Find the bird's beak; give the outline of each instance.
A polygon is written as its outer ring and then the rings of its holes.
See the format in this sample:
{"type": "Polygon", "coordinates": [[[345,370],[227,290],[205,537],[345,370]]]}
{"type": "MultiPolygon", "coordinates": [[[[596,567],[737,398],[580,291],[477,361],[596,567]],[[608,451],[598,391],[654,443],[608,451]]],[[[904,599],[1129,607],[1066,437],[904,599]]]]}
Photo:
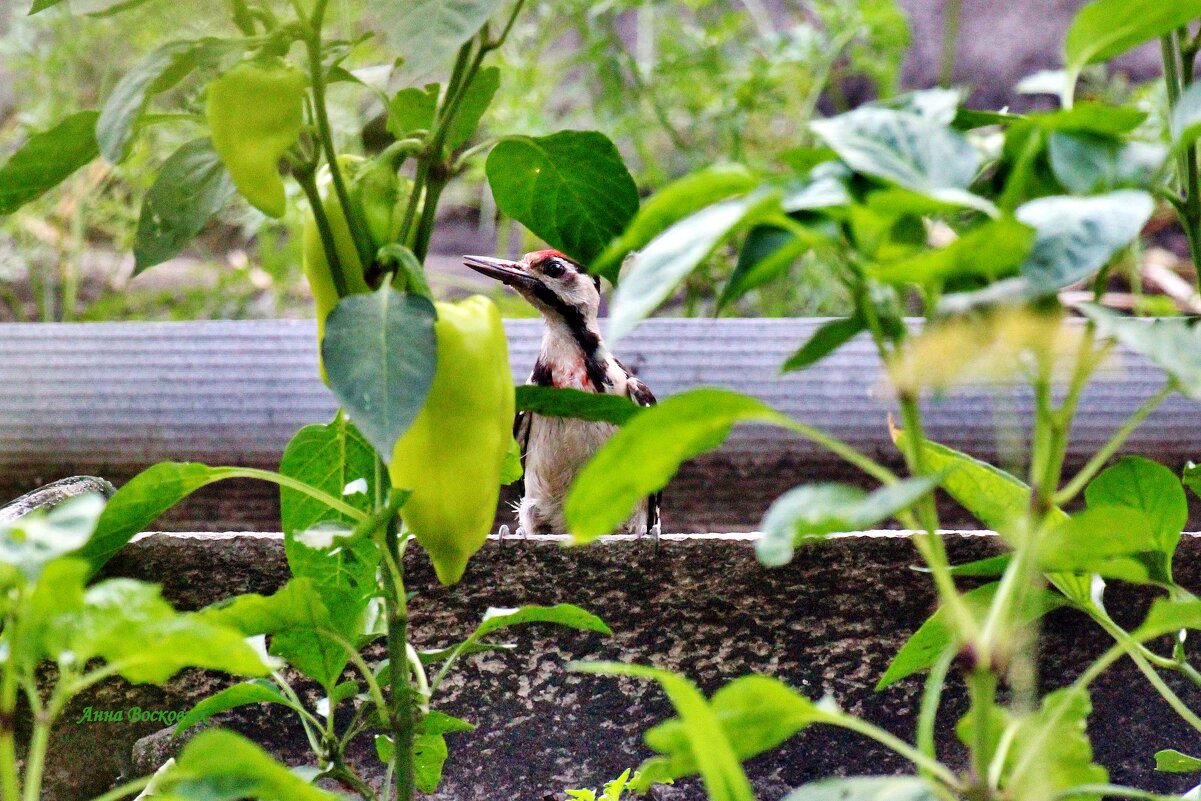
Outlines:
{"type": "Polygon", "coordinates": [[[464,264],[477,272],[500,281],[505,284],[517,288],[528,288],[536,283],[536,279],[526,271],[521,262],[517,262],[489,257],[466,255],[463,259],[464,264]]]}

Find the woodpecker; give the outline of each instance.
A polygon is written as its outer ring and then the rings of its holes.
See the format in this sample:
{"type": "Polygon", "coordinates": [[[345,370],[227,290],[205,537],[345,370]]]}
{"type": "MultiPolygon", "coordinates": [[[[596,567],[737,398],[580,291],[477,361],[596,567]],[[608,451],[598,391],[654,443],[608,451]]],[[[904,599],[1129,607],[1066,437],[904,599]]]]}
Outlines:
{"type": "MultiPolygon", "coordinates": [[[[589,275],[581,265],[554,249],[530,252],[518,261],[465,255],[463,264],[514,289],[544,316],[544,331],[541,350],[527,384],[626,396],[640,406],[652,406],[656,401],[649,388],[609,352],[601,336],[597,320],[601,296],[599,278],[589,275]]],[[[517,508],[517,526],[530,534],[564,533],[567,529],[564,508],[567,493],[581,468],[617,429],[608,423],[549,417],[518,411],[514,424],[514,435],[520,446],[524,471],[517,508]]],[[[656,493],[643,501],[624,525],[626,533],[658,532],[660,495],[656,493]]]]}

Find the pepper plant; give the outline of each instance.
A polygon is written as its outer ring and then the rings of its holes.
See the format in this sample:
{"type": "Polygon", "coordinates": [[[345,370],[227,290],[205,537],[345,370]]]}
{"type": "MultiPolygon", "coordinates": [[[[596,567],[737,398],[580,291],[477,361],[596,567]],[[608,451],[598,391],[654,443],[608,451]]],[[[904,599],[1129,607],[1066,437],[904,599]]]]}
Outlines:
{"type": "MultiPolygon", "coordinates": [[[[228,478],[255,478],[280,484],[285,548],[294,579],[276,593],[233,598],[199,614],[212,625],[269,640],[270,676],[235,686],[199,704],[181,723],[181,731],[221,711],[252,703],[278,703],[296,712],[313,749],[305,781],[329,780],[368,799],[406,799],[436,789],[448,751],[445,736],[473,725],[431,708],[433,695],[458,660],[497,646],[485,638],[507,625],[542,622],[607,633],[602,621],[571,605],[492,610],[464,642],[424,654],[412,647],[404,569],[406,548],[416,540],[446,585],[460,581],[491,527],[501,483],[521,475],[511,427],[516,401],[505,336],[496,307],[482,296],[451,304],[432,302],[423,269],[442,191],[470,160],[487,153],[486,171],[499,208],[581,262],[592,261],[639,208],[636,187],[612,143],[600,132],[574,131],[475,142],[475,131],[502,79],[487,57],[503,44],[522,10],[524,0],[387,0],[374,6],[376,26],[345,39],[327,36],[328,0],[282,3],[230,0],[230,35],[167,42],[120,80],[101,110],[80,112],[28,140],[0,170],[2,207],[9,212],[43,193],[97,156],[121,163],[148,125],[190,125],[197,135],[167,159],[145,197],[134,248],[137,273],[179,254],[215,212],[237,195],[267,216],[283,216],[294,184],[305,204],[304,267],[316,303],[321,374],[341,408],[333,422],[303,428],[285,450],[279,472],[188,463],[156,464],[123,486],[100,513],[93,535],[71,553],[93,571],[161,514],[200,487],[228,478]],[[392,141],[380,154],[345,153],[361,132],[333,130],[326,99],[332,89],[356,91],[385,108],[392,141]],[[383,787],[372,786],[344,756],[351,740],[371,732],[386,773],[383,787]],[[383,82],[369,84],[355,59],[372,39],[390,52],[383,82]],[[325,695],[317,709],[305,706],[293,684],[297,674],[320,685],[325,695]],[[362,650],[383,637],[387,658],[369,663],[362,650]]],[[[221,775],[222,763],[198,755],[195,743],[157,776],[146,797],[211,799],[202,776],[221,775]]],[[[319,798],[319,790],[282,792],[265,778],[220,797],[319,798]]],[[[115,4],[109,13],[135,14],[141,2],[115,4]]],[[[34,13],[59,4],[57,0],[35,0],[34,13]]],[[[279,772],[263,763],[264,778],[279,772]]]]}
{"type": "MultiPolygon", "coordinates": [[[[898,653],[879,682],[880,690],[916,673],[928,675],[911,742],[839,708],[835,698],[811,699],[772,676],[742,676],[707,698],[686,678],[659,669],[619,663],[580,663],[578,670],[658,680],[679,714],[646,732],[646,744],[658,754],[640,766],[636,787],[698,774],[712,800],[747,801],[755,796],[741,764],[813,725],[836,726],[868,737],[912,762],[916,776],[859,776],[804,784],[788,801],[1167,798],[1141,788],[1111,785],[1106,768],[1095,763],[1089,736],[1090,686],[1110,665],[1128,658],[1179,717],[1201,734],[1201,717],[1163,679],[1169,673],[1201,687],[1195,651],[1184,632],[1201,628],[1201,601],[1173,578],[1173,558],[1188,518],[1186,490],[1201,487],[1191,464],[1181,475],[1144,457],[1114,458],[1133,431],[1171,394],[1201,401],[1201,336],[1191,320],[1126,318],[1098,305],[1109,273],[1129,255],[1161,198],[1175,206],[1192,241],[1200,94],[1192,88],[1201,3],[1101,0],[1083,7],[1066,39],[1064,107],[1021,116],[962,108],[959,92],[932,89],[815,122],[807,166],[784,174],[751,175],[732,168],[703,170],[654,196],[594,268],[620,280],[610,311],[608,340],[619,338],[655,309],[715,248],[738,241],[744,257],[722,293],[725,303],[780,277],[803,252],[830,253],[831,276],[854,298],[854,314],[826,323],[781,366],[785,372],[806,369],[861,333],[875,343],[897,412],[889,427],[905,469],[901,473],[821,431],[782,415],[755,398],[720,389],[696,389],[636,413],[585,468],[567,500],[567,518],[579,543],[612,531],[642,496],[663,488],[683,460],[718,445],[738,422],[773,425],[818,442],[861,470],[878,488],[871,492],[835,483],[798,486],[775,501],[762,520],[757,556],[769,568],[833,533],[867,529],[894,518],[906,528],[937,590],[939,608],[898,653]],[[928,439],[923,427],[923,398],[979,382],[1026,384],[1034,400],[1025,460],[1010,472],[928,439]],[[1162,367],[1166,381],[1077,472],[1065,471],[1068,442],[1083,393],[1100,365],[1119,345],[1162,367]],[[1081,68],[1162,38],[1173,124],[1159,139],[1145,140],[1147,110],[1071,101],[1081,68]],[[1112,637],[1113,646],[1059,691],[1041,691],[1035,658],[1040,618],[1059,607],[1085,614],[1112,637]],[[998,534],[1002,554],[970,565],[951,565],[939,532],[939,491],[998,534]],[[953,729],[968,751],[966,765],[938,752],[935,735],[944,689],[958,679],[966,686],[970,709],[953,729]],[[1158,596],[1138,626],[1123,628],[1105,607],[1107,581],[1150,586],[1158,596]],[[1075,284],[1093,290],[1094,300],[1067,307],[1059,293],[1075,284]],[[973,590],[960,589],[961,576],[987,580],[973,590]],[[902,317],[916,307],[922,321],[902,317]]],[[[1182,750],[1145,755],[1162,770],[1197,773],[1201,761],[1182,750]]]]}

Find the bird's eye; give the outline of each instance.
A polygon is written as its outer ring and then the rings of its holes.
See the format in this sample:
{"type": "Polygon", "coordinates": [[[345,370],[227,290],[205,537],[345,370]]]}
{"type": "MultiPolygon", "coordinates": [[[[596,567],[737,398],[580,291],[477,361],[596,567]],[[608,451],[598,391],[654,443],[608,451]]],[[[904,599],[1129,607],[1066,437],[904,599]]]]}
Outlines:
{"type": "Polygon", "coordinates": [[[544,274],[552,278],[557,278],[563,275],[566,270],[560,261],[553,259],[548,261],[541,267],[544,274]]]}

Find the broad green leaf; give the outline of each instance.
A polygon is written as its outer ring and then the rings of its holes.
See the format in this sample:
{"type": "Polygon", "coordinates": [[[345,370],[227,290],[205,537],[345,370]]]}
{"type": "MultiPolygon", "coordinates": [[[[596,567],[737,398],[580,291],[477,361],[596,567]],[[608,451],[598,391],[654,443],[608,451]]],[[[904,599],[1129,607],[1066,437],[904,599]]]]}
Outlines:
{"type": "Polygon", "coordinates": [[[215,729],[202,732],[187,744],[173,766],[157,778],[157,792],[173,801],[237,801],[252,797],[258,801],[342,801],[340,796],[316,787],[275,760],[257,745],[241,735],[228,731],[215,729]]]}
{"type": "Polygon", "coordinates": [[[212,605],[199,613],[205,620],[237,628],[244,636],[271,635],[270,654],[284,658],[293,667],[331,690],[349,660],[346,649],[322,632],[332,632],[352,644],[362,625],[365,612],[359,596],[332,585],[326,585],[319,590],[312,578],[294,578],[273,595],[245,594],[212,605]]]}
{"type": "MultiPolygon", "coordinates": [[[[1093,751],[1087,732],[1087,719],[1093,708],[1087,692],[1066,689],[1053,692],[1044,697],[1041,709],[1018,724],[1002,773],[1001,787],[1013,798],[1051,798],[1073,787],[1105,784],[1109,774],[1104,767],[1093,763],[1093,751]]],[[[1082,796],[1075,797],[1100,801],[1100,795],[1082,796]]]]}
{"type": "Polygon", "coordinates": [[[415,731],[419,734],[443,734],[465,732],[475,730],[477,725],[465,720],[449,715],[438,710],[430,710],[417,724],[415,731]]]}
{"type": "Polygon", "coordinates": [[[1004,217],[988,221],[966,233],[945,248],[926,251],[899,261],[871,264],[868,268],[868,273],[878,280],[889,283],[935,284],[966,277],[976,277],[994,280],[1016,273],[1034,248],[1035,232],[1032,228],[1012,218],[1004,217]]]}
{"type": "Polygon", "coordinates": [[[640,412],[641,408],[623,396],[592,393],[568,388],[543,387],[529,385],[518,387],[516,391],[516,405],[518,410],[532,412],[545,417],[564,417],[623,425],[640,412]]]}
{"type": "Polygon", "coordinates": [[[144,470],[120,488],[107,504],[96,526],[95,533],[79,553],[90,561],[96,570],[128,542],[162,514],[194,491],[229,476],[229,468],[214,468],[198,463],[163,462],[144,470]]]}
{"type": "MultiPolygon", "coordinates": [[[[0,564],[13,568],[29,580],[36,580],[45,566],[62,556],[77,551],[92,539],[105,507],[105,500],[99,494],[86,494],[66,501],[48,510],[39,510],[0,526],[0,564]]],[[[6,574],[1,582],[7,585],[9,578],[6,574]]]]}
{"type": "MultiPolygon", "coordinates": [[[[824,710],[776,678],[750,674],[734,680],[718,689],[710,701],[710,706],[725,736],[739,761],[744,761],[777,747],[812,724],[836,719],[837,715],[824,710]]],[[[655,751],[666,756],[669,761],[669,773],[673,779],[696,774],[699,767],[689,739],[689,727],[682,718],[671,718],[646,731],[645,742],[655,751]]]]}
{"type": "Polygon", "coordinates": [[[199,234],[210,218],[226,204],[236,191],[228,172],[212,148],[211,141],[206,138],[187,142],[166,160],[143,200],[134,247],[134,275],[176,256],[199,234]]]}
{"type": "MultiPolygon", "coordinates": [[[[281,519],[289,568],[294,576],[312,578],[320,593],[329,586],[358,597],[364,605],[375,591],[379,556],[373,541],[366,536],[331,549],[316,549],[300,541],[299,534],[325,526],[353,530],[356,521],[297,490],[280,486],[281,519]]],[[[376,457],[370,446],[342,413],[328,424],[306,426],[295,435],[285,450],[280,465],[281,473],[343,500],[367,514],[374,510],[376,457]]]]}
{"type": "Polygon", "coordinates": [[[1103,266],[1121,249],[1137,238],[1154,210],[1154,203],[1150,195],[1140,191],[1126,190],[1088,198],[1057,196],[1036,199],[1025,204],[1016,211],[1017,220],[1037,230],[1033,251],[1021,268],[1022,277],[1033,294],[1049,294],[1090,276],[1103,266]]]}
{"type": "Polygon", "coordinates": [[[419,76],[441,66],[449,66],[452,54],[462,45],[474,36],[503,4],[501,0],[381,0],[376,6],[375,20],[383,32],[389,49],[403,57],[403,73],[407,76],[419,76]]]}
{"type": "Polygon", "coordinates": [[[1102,307],[1091,304],[1082,304],[1079,309],[1096,323],[1098,334],[1113,339],[1138,354],[1148,359],[1167,373],[1181,393],[1194,400],[1201,400],[1201,329],[1195,325],[1196,321],[1178,318],[1151,320],[1121,316],[1102,307]]]}
{"type": "Polygon", "coordinates": [[[1179,98],[1173,110],[1170,122],[1170,129],[1172,144],[1175,148],[1182,148],[1192,144],[1201,138],[1201,84],[1193,83],[1179,98]]]}
{"type": "Polygon", "coordinates": [[[447,137],[447,144],[452,150],[467,143],[475,133],[480,121],[493,99],[500,86],[500,71],[498,67],[492,66],[480,70],[463,95],[454,118],[451,122],[447,137]]]}
{"type": "Polygon", "coordinates": [[[819,362],[826,357],[867,329],[867,323],[857,312],[854,316],[827,321],[820,326],[803,346],[785,361],[781,372],[791,372],[805,369],[819,362]]]}
{"type": "Polygon", "coordinates": [[[1125,188],[1153,188],[1158,172],[1168,157],[1168,150],[1163,146],[1139,142],[1124,143],[1112,138],[1092,135],[1055,132],[1050,135],[1048,151],[1052,172],[1065,189],[1075,194],[1091,194],[1125,188]]]}
{"type": "Polygon", "coordinates": [[[102,658],[130,683],[163,683],[185,667],[198,667],[242,675],[262,676],[270,671],[237,629],[208,619],[199,613],[179,614],[161,597],[159,587],[128,579],[107,579],[87,588],[84,597],[84,607],[71,642],[71,649],[80,664],[94,658],[102,658]]]}
{"type": "Polygon", "coordinates": [[[850,205],[853,201],[847,186],[847,182],[851,176],[845,165],[835,161],[830,161],[815,166],[804,179],[785,184],[782,188],[781,205],[785,212],[792,214],[841,207],[850,205]]]}
{"type": "Polygon", "coordinates": [[[1139,510],[1148,518],[1155,543],[1167,559],[1169,564],[1188,519],[1188,503],[1181,481],[1172,470],[1158,463],[1142,457],[1128,455],[1101,473],[1086,488],[1085,497],[1089,507],[1118,506],[1139,510]]]}
{"type": "Polygon", "coordinates": [[[1155,769],[1160,772],[1183,773],[1191,773],[1201,771],[1201,759],[1183,753],[1173,749],[1164,749],[1155,753],[1156,765],[1155,769]]]}
{"type": "Polygon", "coordinates": [[[861,777],[826,779],[804,785],[785,796],[783,801],[937,801],[941,798],[924,779],[907,776],[892,776],[888,777],[861,777]]]}
{"type": "Polygon", "coordinates": [[[1091,506],[1087,509],[1042,532],[1038,544],[1039,565],[1045,570],[1056,573],[1094,573],[1104,577],[1139,583],[1171,584],[1169,559],[1157,542],[1153,523],[1143,511],[1125,506],[1091,506]]]}
{"type": "Polygon", "coordinates": [[[959,199],[972,182],[980,166],[980,157],[975,149],[962,134],[928,117],[903,111],[866,106],[830,119],[816,121],[810,125],[820,138],[834,150],[845,163],[857,172],[931,197],[959,199]]]}
{"type": "Polygon", "coordinates": [[[543,606],[533,605],[516,608],[488,608],[480,624],[470,637],[472,641],[481,639],[499,630],[515,625],[538,623],[549,623],[579,630],[592,631],[608,635],[612,633],[608,627],[600,618],[572,604],[560,604],[553,606],[543,606]]]}
{"type": "Polygon", "coordinates": [[[727,737],[716,712],[697,688],[687,679],[667,671],[639,665],[605,662],[574,663],[573,668],[579,671],[603,675],[628,676],[653,679],[659,682],[676,710],[687,740],[688,746],[709,798],[713,801],[754,801],[754,794],[733,745],[727,737]]]}
{"type": "Polygon", "coordinates": [[[790,424],[790,420],[755,398],[721,389],[696,389],[670,398],[640,413],[611,437],[580,473],[570,491],[566,503],[566,518],[577,543],[587,543],[614,530],[625,520],[640,501],[665,486],[684,461],[720,446],[737,422],[772,422],[790,424]]]}
{"type": "Polygon", "coordinates": [[[1133,634],[1135,640],[1144,641],[1185,629],[1201,629],[1201,600],[1190,598],[1186,600],[1176,600],[1158,597],[1154,602],[1143,621],[1133,634]]]}
{"type": "MultiPolygon", "coordinates": [[[[940,607],[910,637],[893,659],[875,687],[878,692],[913,674],[925,671],[934,665],[946,650],[955,644],[954,632],[945,608],[940,607]]],[[[1021,615],[1021,623],[1028,624],[1049,612],[1068,603],[1062,595],[1042,589],[1021,615]]],[[[994,581],[966,593],[962,596],[969,609],[984,612],[993,601],[998,585],[994,581]]]]}
{"type": "Polygon", "coordinates": [[[84,111],[65,118],[51,129],[31,135],[0,169],[0,216],[8,215],[58,185],[80,168],[95,159],[99,153],[95,135],[97,112],[84,111]]]}
{"type": "Polygon", "coordinates": [[[174,87],[198,66],[216,63],[243,51],[245,44],[239,41],[210,38],[171,42],[160,47],[147,56],[133,69],[124,75],[112,90],[96,123],[95,134],[100,152],[111,164],[120,163],[125,158],[138,121],[152,96],[174,87]]]}
{"type": "Polygon", "coordinates": [[[84,588],[88,575],[89,566],[85,561],[68,557],[53,560],[46,564],[32,590],[27,593],[20,607],[16,625],[6,632],[7,643],[18,664],[33,666],[44,660],[57,661],[71,652],[72,640],[84,607],[84,588]]]}
{"type": "Polygon", "coordinates": [[[729,164],[709,167],[681,178],[659,190],[643,204],[617,239],[613,240],[591,264],[593,272],[615,282],[624,260],[630,252],[639,250],[673,224],[715,203],[751,191],[758,183],[758,178],[743,165],[729,164]]]}
{"type": "Polygon", "coordinates": [[[653,312],[655,308],[672,295],[688,275],[705,261],[719,244],[739,230],[755,224],[771,213],[779,210],[779,196],[771,192],[758,192],[749,195],[719,202],[673,224],[646,246],[623,272],[622,279],[611,300],[607,332],[610,342],[617,341],[653,312]]]}
{"type": "MultiPolygon", "coordinates": [[[[1031,114],[1024,118],[1044,131],[1114,137],[1132,133],[1148,119],[1148,112],[1131,106],[1118,106],[1094,102],[1080,102],[1069,108],[1031,114]]],[[[1061,73],[1059,79],[1064,79],[1061,73]]]]}
{"type": "Polygon", "coordinates": [[[499,209],[525,226],[552,246],[586,264],[596,258],[609,242],[628,226],[639,208],[637,188],[614,144],[603,134],[593,131],[565,131],[539,138],[520,136],[504,138],[489,154],[486,164],[487,177],[499,209]]]}
{"type": "Polygon", "coordinates": [[[444,737],[437,734],[420,734],[415,737],[413,743],[413,764],[417,789],[423,793],[430,794],[436,792],[441,780],[443,767],[448,756],[448,748],[444,737]]]}
{"type": "Polygon", "coordinates": [[[435,112],[440,94],[440,85],[432,82],[423,88],[411,87],[400,90],[391,100],[388,105],[386,126],[388,131],[397,138],[401,139],[418,130],[432,130],[435,112]]]}
{"type": "Polygon", "coordinates": [[[718,311],[723,310],[730,304],[750,291],[770,282],[786,272],[804,254],[827,242],[826,237],[818,231],[799,227],[788,230],[768,225],[754,227],[748,235],[734,269],[718,301],[718,311]]]}
{"type": "Polygon", "coordinates": [[[1140,45],[1172,32],[1201,16],[1201,0],[1174,0],[1170,3],[1159,0],[1098,0],[1084,7],[1077,15],[1068,31],[1065,41],[1065,65],[1074,77],[1087,65],[1108,60],[1140,45]]]}
{"type": "Polygon", "coordinates": [[[202,700],[184,715],[175,728],[175,734],[177,735],[217,714],[239,707],[253,704],[264,703],[279,704],[295,710],[295,704],[281,693],[274,683],[262,679],[254,680],[234,685],[202,700]]]}
{"type": "Polygon", "coordinates": [[[352,295],[341,299],[326,321],[325,335],[321,345],[322,359],[331,390],[354,424],[385,462],[390,462],[395,444],[413,422],[424,403],[432,383],[436,363],[435,310],[431,301],[420,295],[402,294],[385,284],[375,293],[352,295]]]}
{"type": "Polygon", "coordinates": [[[938,486],[937,476],[910,479],[880,488],[869,495],[856,487],[833,483],[802,486],[792,489],[775,500],[760,523],[762,535],[755,548],[760,562],[772,568],[791,562],[794,550],[809,541],[820,540],[833,533],[858,531],[869,528],[909,507],[938,486]]]}

